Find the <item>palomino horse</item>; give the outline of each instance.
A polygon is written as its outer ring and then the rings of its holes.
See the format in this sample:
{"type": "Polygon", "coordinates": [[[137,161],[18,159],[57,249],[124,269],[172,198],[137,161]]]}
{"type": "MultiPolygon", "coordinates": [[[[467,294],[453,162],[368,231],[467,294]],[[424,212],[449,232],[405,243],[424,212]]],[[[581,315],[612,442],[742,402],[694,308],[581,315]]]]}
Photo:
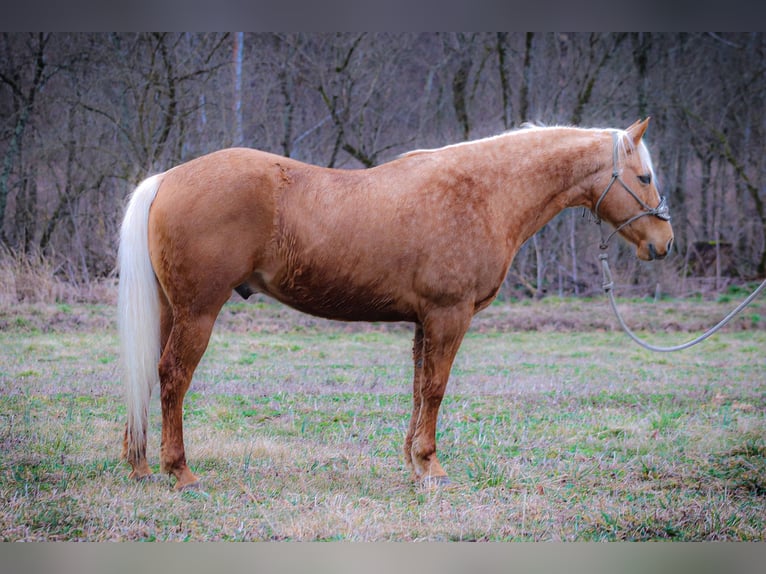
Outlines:
{"type": "Polygon", "coordinates": [[[147,413],[151,387],[159,379],[162,415],[161,470],[175,476],[177,490],[199,482],[186,463],[182,427],[182,404],[194,371],[207,346],[216,317],[234,289],[244,297],[259,291],[299,310],[327,318],[351,321],[405,321],[415,323],[413,409],[404,447],[406,460],[416,480],[438,485],[448,479],[436,456],[435,428],[452,363],[473,315],[492,302],[520,246],[564,208],[584,205],[636,246],[637,257],[646,260],[666,257],[674,237],[666,204],[655,187],[650,157],[642,140],[648,119],[620,131],[563,127],[527,128],[476,141],[408,153],[390,162],[367,170],[330,170],[252,149],[226,149],[192,160],[146,180],[132,194],[121,229],[119,315],[128,407],[123,453],[138,480],[151,474],[146,455],[147,413]]]}

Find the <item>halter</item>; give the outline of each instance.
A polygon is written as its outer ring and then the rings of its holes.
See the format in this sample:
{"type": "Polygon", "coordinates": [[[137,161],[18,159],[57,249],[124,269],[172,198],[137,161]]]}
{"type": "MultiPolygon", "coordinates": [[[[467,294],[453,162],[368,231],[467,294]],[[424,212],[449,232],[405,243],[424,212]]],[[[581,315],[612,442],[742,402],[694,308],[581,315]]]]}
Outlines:
{"type": "MultiPolygon", "coordinates": [[[[614,285],[608,261],[608,255],[605,251],[598,256],[601,262],[603,277],[603,282],[602,286],[620,325],[630,338],[641,346],[648,350],[658,352],[671,352],[686,349],[701,342],[716,332],[729,322],[738,313],[754,300],[756,296],[766,288],[766,279],[749,296],[716,325],[698,337],[679,345],[663,347],[650,344],[642,340],[629,328],[618,310],[613,289],[614,285]]],[[[603,240],[603,228],[600,227],[602,239],[600,247],[603,250],[607,249],[609,241],[613,235],[629,224],[641,217],[648,215],[653,215],[664,221],[670,221],[671,217],[665,196],[660,196],[660,201],[657,207],[651,208],[635,194],[620,176],[618,168],[618,132],[612,132],[614,145],[613,152],[613,172],[611,180],[597,202],[593,212],[595,222],[600,226],[601,220],[598,212],[601,203],[616,181],[640,204],[644,211],[630,218],[619,226],[607,237],[606,241],[603,240]]]]}
{"type": "Polygon", "coordinates": [[[615,228],[613,232],[604,241],[603,236],[603,228],[600,227],[602,240],[600,246],[602,250],[607,249],[609,242],[613,236],[625,227],[641,217],[649,215],[655,216],[664,221],[670,221],[671,217],[665,196],[660,196],[660,201],[657,207],[652,208],[641,199],[624,181],[621,177],[618,165],[618,154],[619,136],[617,131],[612,131],[613,143],[613,171],[611,180],[602,193],[595,206],[593,213],[595,219],[595,223],[600,226],[602,220],[599,214],[599,208],[608,193],[612,188],[616,181],[637,201],[644,211],[630,218],[615,228]]]}

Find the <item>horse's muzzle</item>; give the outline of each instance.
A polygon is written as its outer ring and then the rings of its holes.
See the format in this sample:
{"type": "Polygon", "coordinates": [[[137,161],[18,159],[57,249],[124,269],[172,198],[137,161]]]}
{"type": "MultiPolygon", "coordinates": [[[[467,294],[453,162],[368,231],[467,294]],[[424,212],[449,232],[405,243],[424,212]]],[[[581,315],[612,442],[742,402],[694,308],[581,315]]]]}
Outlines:
{"type": "Polygon", "coordinates": [[[649,243],[648,247],[649,261],[657,260],[661,260],[667,257],[670,252],[672,248],[673,242],[673,237],[666,244],[664,252],[658,253],[653,243],[649,243]]]}

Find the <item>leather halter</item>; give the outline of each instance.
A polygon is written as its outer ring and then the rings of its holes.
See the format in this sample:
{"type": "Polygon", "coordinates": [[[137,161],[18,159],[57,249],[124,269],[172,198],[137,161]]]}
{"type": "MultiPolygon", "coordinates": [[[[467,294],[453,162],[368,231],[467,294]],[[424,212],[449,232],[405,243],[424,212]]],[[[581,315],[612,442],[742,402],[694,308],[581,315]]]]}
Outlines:
{"type": "Polygon", "coordinates": [[[617,131],[613,131],[613,167],[612,178],[599,198],[593,211],[595,218],[595,223],[600,225],[602,220],[599,213],[599,209],[603,201],[608,193],[612,188],[616,181],[639,203],[643,211],[631,217],[616,227],[612,233],[604,241],[602,232],[602,240],[600,246],[601,249],[607,249],[609,241],[613,236],[625,227],[641,217],[650,215],[655,216],[664,221],[670,221],[671,217],[665,196],[660,196],[660,202],[656,207],[652,208],[637,195],[624,181],[621,177],[618,165],[618,153],[619,135],[617,131]]]}

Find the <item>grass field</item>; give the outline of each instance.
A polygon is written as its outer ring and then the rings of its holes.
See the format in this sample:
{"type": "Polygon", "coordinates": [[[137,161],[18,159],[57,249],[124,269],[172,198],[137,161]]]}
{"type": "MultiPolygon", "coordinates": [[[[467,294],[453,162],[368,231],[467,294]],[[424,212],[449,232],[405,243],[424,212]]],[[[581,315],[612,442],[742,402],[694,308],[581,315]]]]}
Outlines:
{"type": "MultiPolygon", "coordinates": [[[[476,319],[459,353],[441,412],[437,436],[440,458],[455,483],[454,488],[429,491],[412,484],[401,451],[411,406],[411,326],[332,323],[309,318],[269,302],[227,304],[185,403],[185,432],[188,462],[203,480],[201,489],[175,493],[168,477],[138,484],[127,479],[128,469],[119,459],[125,413],[118,373],[117,340],[110,307],[68,305],[9,308],[0,312],[0,526],[2,540],[641,540],[766,540],[766,337],[764,304],[753,306],[727,331],[690,350],[670,355],[645,352],[614,329],[605,301],[549,300],[532,304],[494,305],[476,319]]],[[[690,338],[688,331],[713,323],[732,305],[722,302],[633,302],[622,302],[633,325],[659,329],[647,337],[668,345],[690,338]]],[[[158,465],[160,406],[154,397],[150,415],[150,464],[158,465]]]]}

